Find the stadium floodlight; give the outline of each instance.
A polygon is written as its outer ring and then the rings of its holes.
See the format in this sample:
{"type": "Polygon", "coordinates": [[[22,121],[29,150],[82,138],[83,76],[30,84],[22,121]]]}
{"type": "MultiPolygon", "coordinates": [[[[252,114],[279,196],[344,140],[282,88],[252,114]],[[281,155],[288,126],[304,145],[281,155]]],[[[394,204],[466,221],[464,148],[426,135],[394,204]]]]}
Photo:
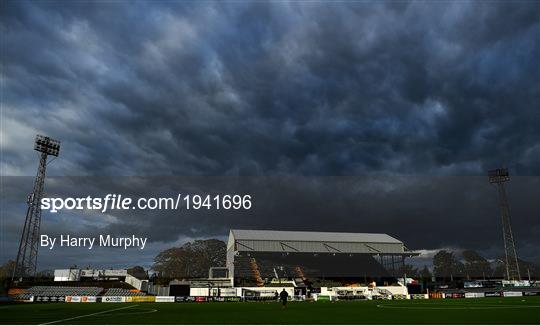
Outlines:
{"type": "Polygon", "coordinates": [[[502,224],[503,241],[504,245],[506,276],[508,280],[520,280],[521,276],[519,266],[519,262],[513,234],[510,219],[509,204],[504,184],[510,180],[509,176],[508,169],[504,168],[497,169],[488,171],[489,182],[496,185],[499,195],[499,202],[502,224]]]}
{"type": "Polygon", "coordinates": [[[58,157],[60,149],[60,141],[41,135],[37,135],[35,139],[34,150],[41,153],[38,169],[32,193],[28,197],[28,207],[15,265],[12,276],[12,283],[17,277],[20,281],[25,277],[33,277],[36,273],[41,220],[41,199],[43,196],[47,159],[49,155],[58,157]]]}
{"type": "Polygon", "coordinates": [[[56,156],[56,158],[59,154],[60,146],[60,141],[52,139],[48,137],[41,135],[36,135],[34,147],[34,151],[35,150],[39,152],[45,153],[48,155],[56,156]]]}
{"type": "Polygon", "coordinates": [[[490,183],[499,183],[509,181],[509,176],[508,169],[504,168],[500,168],[502,169],[497,169],[488,171],[488,175],[490,183]]]}

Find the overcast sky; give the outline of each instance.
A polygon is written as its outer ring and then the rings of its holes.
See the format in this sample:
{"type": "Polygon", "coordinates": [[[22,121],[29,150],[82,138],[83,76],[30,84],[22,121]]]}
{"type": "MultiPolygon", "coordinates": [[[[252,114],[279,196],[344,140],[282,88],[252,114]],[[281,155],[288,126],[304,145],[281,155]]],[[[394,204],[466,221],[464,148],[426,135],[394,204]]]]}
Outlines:
{"type": "MultiPolygon", "coordinates": [[[[296,217],[280,220],[274,212],[244,220],[235,216],[201,224],[201,218],[185,221],[186,225],[160,229],[162,236],[154,237],[154,251],[188,239],[209,236],[226,236],[228,227],[269,227],[271,215],[276,227],[325,230],[331,218],[337,231],[388,232],[411,243],[415,249],[459,248],[472,247],[496,255],[499,235],[479,231],[475,242],[445,231],[422,242],[414,228],[395,228],[395,216],[401,216],[400,225],[420,225],[424,236],[445,222],[454,225],[453,232],[463,229],[464,222],[476,231],[492,221],[491,233],[497,232],[496,197],[489,185],[467,198],[490,195],[488,203],[464,205],[455,212],[448,209],[448,196],[463,199],[462,184],[482,185],[488,169],[507,165],[516,179],[510,203],[517,213],[520,249],[528,259],[540,260],[538,204],[540,163],[540,1],[371,2],[185,2],[2,1],[0,15],[1,41],[1,176],[35,176],[37,157],[31,146],[37,132],[62,140],[60,157],[47,168],[50,176],[355,176],[384,177],[394,190],[389,202],[382,200],[377,186],[369,195],[380,200],[359,201],[353,211],[363,216],[364,223],[358,223],[358,216],[345,209],[337,218],[318,214],[314,223],[311,209],[294,211],[296,217]],[[415,200],[431,195],[421,209],[407,206],[402,199],[415,200]],[[450,176],[468,176],[465,182],[457,182],[450,176]]],[[[2,260],[14,256],[24,217],[24,201],[32,183],[4,179],[2,214],[2,260]],[[5,189],[13,189],[20,197],[8,196],[5,189]]],[[[148,217],[131,218],[132,223],[115,216],[88,226],[88,232],[116,230],[119,225],[141,229],[148,217]]],[[[44,214],[43,228],[81,226],[76,218],[58,222],[44,214]]],[[[320,191],[299,189],[308,203],[320,199],[320,191]]],[[[118,263],[113,256],[103,252],[100,259],[118,263]]],[[[102,182],[100,194],[111,190],[102,182]]],[[[146,183],[145,191],[152,192],[152,183],[146,183]]],[[[47,266],[57,264],[52,257],[47,266]]]]}

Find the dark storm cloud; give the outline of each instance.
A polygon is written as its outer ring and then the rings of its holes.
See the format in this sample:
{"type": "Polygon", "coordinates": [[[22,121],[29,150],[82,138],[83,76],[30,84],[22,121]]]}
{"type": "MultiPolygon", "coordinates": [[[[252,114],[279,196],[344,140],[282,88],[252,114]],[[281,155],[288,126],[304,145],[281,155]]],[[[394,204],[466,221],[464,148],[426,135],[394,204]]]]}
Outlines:
{"type": "Polygon", "coordinates": [[[179,174],[183,175],[262,174],[345,175],[375,173],[483,174],[487,168],[506,164],[518,175],[537,175],[540,161],[539,101],[539,4],[534,2],[340,3],[264,3],[116,2],[95,4],[88,2],[7,2],[2,5],[3,108],[4,152],[2,163],[3,175],[33,174],[35,162],[21,144],[30,143],[34,131],[45,133],[63,140],[62,159],[50,170],[61,175],[116,175],[179,174]]]}
{"type": "MultiPolygon", "coordinates": [[[[98,260],[105,266],[122,264],[126,260],[148,265],[159,250],[192,239],[213,237],[225,239],[229,229],[233,228],[387,233],[403,241],[410,249],[419,250],[436,248],[475,249],[492,259],[501,255],[500,222],[496,191],[484,177],[375,176],[369,177],[285,177],[130,177],[103,178],[91,177],[58,177],[48,179],[47,195],[51,197],[105,197],[108,192],[134,198],[159,196],[176,198],[177,193],[188,194],[250,194],[252,198],[252,210],[215,210],[217,209],[186,210],[185,206],[178,210],[110,210],[105,213],[90,210],[78,211],[63,210],[57,213],[44,212],[43,234],[54,236],[65,234],[88,237],[109,234],[116,236],[136,236],[148,237],[148,247],[144,251],[130,250],[122,254],[122,262],[117,260],[118,251],[89,251],[85,249],[42,250],[44,262],[53,265],[55,257],[62,257],[63,264],[94,265],[98,260]]],[[[537,200],[540,177],[514,177],[508,188],[512,219],[520,258],[538,262],[539,232],[538,218],[539,204],[537,200]]],[[[4,197],[3,238],[5,249],[0,257],[7,259],[15,252],[23,219],[24,205],[20,200],[31,185],[31,177],[6,177],[3,182],[7,193],[4,197]]]]}
{"type": "MultiPolygon", "coordinates": [[[[488,200],[484,190],[469,198],[458,182],[445,181],[442,187],[434,177],[400,179],[399,175],[483,175],[490,168],[508,165],[513,175],[538,175],[540,171],[540,64],[540,4],[536,2],[245,2],[48,2],[4,1],[0,12],[2,72],[1,175],[35,175],[36,159],[31,147],[36,132],[62,140],[61,156],[47,168],[49,175],[69,176],[178,175],[367,175],[399,177],[381,183],[400,190],[385,198],[388,193],[369,185],[363,201],[356,192],[320,208],[323,194],[335,195],[339,189],[314,179],[283,190],[282,207],[270,206],[254,215],[194,215],[176,223],[176,215],[166,213],[131,216],[126,213],[99,216],[49,217],[49,230],[75,229],[91,234],[142,230],[167,245],[183,239],[224,235],[229,227],[325,229],[330,218],[335,231],[388,232],[407,242],[412,248],[475,247],[496,255],[500,250],[495,238],[497,225],[490,222],[497,204],[483,206],[488,200]],[[441,221],[451,221],[448,232],[440,231],[441,221]],[[297,196],[302,205],[292,205],[289,200],[297,196]]],[[[534,206],[538,182],[525,182],[512,206],[523,219],[519,237],[526,257],[537,258],[538,209],[534,206]]],[[[138,190],[155,195],[157,180],[123,188],[124,180],[112,179],[106,181],[85,181],[83,190],[76,183],[47,184],[47,189],[70,196],[84,190],[103,194],[138,190]]],[[[29,185],[12,188],[13,204],[2,206],[2,245],[15,248],[29,185]]],[[[484,176],[469,187],[486,187],[484,176]]]]}

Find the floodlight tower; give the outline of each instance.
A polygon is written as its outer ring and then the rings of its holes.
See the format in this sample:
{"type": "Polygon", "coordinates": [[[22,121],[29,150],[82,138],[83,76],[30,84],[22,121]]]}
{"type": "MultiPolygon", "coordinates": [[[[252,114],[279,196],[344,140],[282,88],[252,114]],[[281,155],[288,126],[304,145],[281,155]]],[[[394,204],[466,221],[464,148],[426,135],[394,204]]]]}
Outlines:
{"type": "Polygon", "coordinates": [[[28,206],[24,225],[17,256],[15,268],[13,269],[12,282],[17,278],[21,280],[25,277],[33,277],[36,273],[37,259],[41,218],[41,208],[40,204],[43,193],[47,161],[47,157],[50,155],[57,157],[60,149],[60,142],[45,136],[37,135],[35,139],[34,150],[41,152],[39,165],[32,192],[28,197],[27,202],[28,206]]]}
{"type": "Polygon", "coordinates": [[[501,212],[502,226],[505,255],[506,276],[508,280],[521,280],[520,274],[517,253],[516,249],[510,221],[509,205],[504,184],[505,182],[509,181],[509,174],[507,168],[488,171],[488,174],[490,183],[496,185],[499,193],[499,204],[501,212]]]}

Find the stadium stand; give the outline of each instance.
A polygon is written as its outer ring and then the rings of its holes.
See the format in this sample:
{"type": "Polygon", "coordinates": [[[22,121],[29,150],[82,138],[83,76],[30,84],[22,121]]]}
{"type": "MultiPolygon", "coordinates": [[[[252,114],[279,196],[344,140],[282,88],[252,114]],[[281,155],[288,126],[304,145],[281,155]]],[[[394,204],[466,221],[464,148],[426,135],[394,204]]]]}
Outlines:
{"type": "Polygon", "coordinates": [[[21,289],[20,292],[12,295],[15,300],[23,300],[30,299],[33,295],[34,297],[41,296],[57,297],[72,296],[144,296],[147,294],[138,290],[122,288],[111,288],[105,289],[101,287],[65,286],[34,286],[27,289],[21,289]]]}
{"type": "Polygon", "coordinates": [[[382,282],[393,282],[399,275],[398,270],[404,263],[406,257],[411,257],[419,254],[407,249],[402,242],[386,234],[319,232],[261,230],[231,230],[227,246],[227,266],[235,286],[269,286],[269,281],[273,279],[294,279],[296,284],[308,287],[316,284],[327,285],[335,282],[341,285],[352,282],[357,283],[362,281],[367,282],[375,279],[382,282]]]}
{"type": "Polygon", "coordinates": [[[104,289],[100,287],[75,287],[53,286],[34,286],[24,290],[20,293],[13,296],[16,299],[28,299],[33,296],[96,296],[100,294],[104,289]]]}

